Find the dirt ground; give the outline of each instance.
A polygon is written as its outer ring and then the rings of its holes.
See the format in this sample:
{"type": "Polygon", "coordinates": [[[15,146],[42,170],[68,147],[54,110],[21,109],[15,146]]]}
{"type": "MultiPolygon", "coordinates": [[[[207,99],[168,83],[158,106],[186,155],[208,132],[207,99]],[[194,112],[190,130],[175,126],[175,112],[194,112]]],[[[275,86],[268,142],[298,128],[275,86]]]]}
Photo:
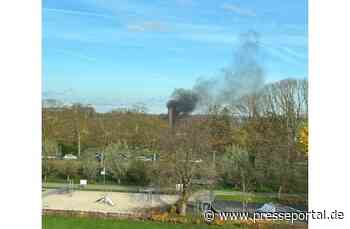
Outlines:
{"type": "Polygon", "coordinates": [[[42,204],[44,209],[74,210],[88,211],[111,212],[128,213],[137,212],[138,209],[143,209],[152,207],[156,207],[175,203],[178,197],[174,195],[161,195],[153,194],[151,199],[147,194],[137,193],[131,193],[111,192],[106,194],[113,202],[115,206],[110,206],[106,204],[96,203],[95,201],[102,197],[105,193],[104,192],[86,191],[75,191],[71,194],[54,194],[43,197],[42,204]]]}

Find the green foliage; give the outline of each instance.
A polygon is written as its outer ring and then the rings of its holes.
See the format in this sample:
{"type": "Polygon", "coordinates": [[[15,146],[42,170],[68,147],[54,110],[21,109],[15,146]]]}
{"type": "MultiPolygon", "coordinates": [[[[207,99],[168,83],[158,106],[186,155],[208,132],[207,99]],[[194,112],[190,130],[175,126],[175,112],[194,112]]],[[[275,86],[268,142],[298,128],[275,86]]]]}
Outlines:
{"type": "Polygon", "coordinates": [[[78,150],[78,149],[77,145],[74,144],[62,143],[59,145],[61,146],[62,154],[61,156],[64,156],[66,154],[72,154],[76,155],[78,150]]]}
{"type": "Polygon", "coordinates": [[[133,160],[131,163],[129,168],[126,173],[126,177],[125,178],[128,183],[132,184],[136,184],[145,186],[149,184],[150,183],[152,178],[151,175],[151,169],[149,165],[145,162],[137,160],[133,160]]]}
{"type": "Polygon", "coordinates": [[[229,179],[236,179],[239,183],[241,188],[244,192],[251,188],[252,180],[253,182],[254,173],[251,162],[249,152],[240,147],[232,145],[226,148],[226,151],[222,159],[222,163],[223,169],[225,173],[229,179]]]}
{"type": "Polygon", "coordinates": [[[43,155],[46,156],[56,156],[58,152],[58,145],[56,141],[48,139],[44,139],[43,142],[43,155]]]}
{"type": "Polygon", "coordinates": [[[68,175],[70,179],[77,179],[80,177],[81,167],[81,163],[80,161],[68,160],[50,160],[49,159],[48,164],[50,167],[51,173],[48,175],[62,179],[67,179],[68,175]]]}
{"type": "Polygon", "coordinates": [[[81,162],[81,174],[84,178],[89,180],[89,182],[95,182],[97,178],[98,174],[98,172],[100,169],[100,164],[96,159],[96,152],[94,151],[85,151],[83,154],[81,162]]]}
{"type": "Polygon", "coordinates": [[[132,151],[128,145],[125,143],[119,142],[117,143],[111,144],[107,146],[104,152],[104,162],[107,169],[107,171],[113,180],[120,182],[120,181],[125,175],[130,165],[130,159],[132,156],[132,151]]]}

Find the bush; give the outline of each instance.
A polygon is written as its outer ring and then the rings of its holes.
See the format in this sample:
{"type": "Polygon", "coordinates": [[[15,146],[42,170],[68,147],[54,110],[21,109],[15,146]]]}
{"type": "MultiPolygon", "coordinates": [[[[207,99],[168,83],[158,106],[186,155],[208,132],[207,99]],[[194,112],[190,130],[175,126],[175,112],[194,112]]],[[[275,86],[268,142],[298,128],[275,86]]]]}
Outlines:
{"type": "Polygon", "coordinates": [[[258,185],[255,191],[257,192],[272,193],[277,191],[272,187],[269,187],[264,185],[258,185]]]}
{"type": "Polygon", "coordinates": [[[48,165],[50,168],[50,174],[47,175],[50,177],[54,177],[60,179],[66,179],[68,175],[71,179],[79,179],[81,175],[81,162],[79,161],[75,161],[55,160],[50,160],[49,162],[48,160],[48,165]]]}
{"type": "Polygon", "coordinates": [[[131,184],[140,185],[144,186],[149,184],[151,181],[151,170],[146,162],[135,160],[133,160],[130,165],[126,173],[126,182],[131,184]]]}

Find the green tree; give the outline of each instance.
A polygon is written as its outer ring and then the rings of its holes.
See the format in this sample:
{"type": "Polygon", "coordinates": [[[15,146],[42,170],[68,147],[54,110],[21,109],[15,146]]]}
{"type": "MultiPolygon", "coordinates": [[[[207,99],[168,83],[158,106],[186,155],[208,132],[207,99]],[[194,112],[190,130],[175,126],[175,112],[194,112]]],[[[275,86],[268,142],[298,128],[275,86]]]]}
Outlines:
{"type": "Polygon", "coordinates": [[[82,164],[81,162],[82,175],[89,180],[90,183],[95,181],[99,170],[100,169],[100,165],[96,157],[96,151],[90,151],[86,150],[82,156],[81,159],[82,164]]]}
{"type": "Polygon", "coordinates": [[[125,175],[130,165],[130,163],[132,156],[132,152],[128,145],[125,143],[120,142],[116,143],[113,143],[107,146],[105,150],[104,151],[104,158],[105,166],[108,174],[109,173],[110,174],[112,178],[118,181],[118,183],[121,183],[121,179],[126,176],[125,175]]]}

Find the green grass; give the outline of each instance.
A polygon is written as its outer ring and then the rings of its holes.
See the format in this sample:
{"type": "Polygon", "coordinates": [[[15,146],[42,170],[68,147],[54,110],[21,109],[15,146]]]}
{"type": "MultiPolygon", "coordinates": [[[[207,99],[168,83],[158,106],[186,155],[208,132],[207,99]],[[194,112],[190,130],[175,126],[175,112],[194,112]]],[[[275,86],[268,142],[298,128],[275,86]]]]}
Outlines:
{"type": "Polygon", "coordinates": [[[232,191],[226,190],[216,190],[214,191],[215,197],[215,199],[220,200],[238,201],[241,202],[245,201],[249,203],[258,203],[275,202],[277,199],[277,194],[256,193],[244,193],[239,191],[235,191],[231,190],[232,191]]]}
{"type": "Polygon", "coordinates": [[[283,223],[272,223],[263,227],[258,226],[256,225],[246,226],[235,224],[216,225],[200,224],[175,224],[156,222],[152,221],[130,220],[102,219],[90,218],[80,218],[57,216],[42,216],[42,223],[43,229],[159,229],[163,228],[176,229],[253,229],[257,228],[272,229],[306,229],[308,228],[307,224],[290,224],[282,222],[283,223]]]}
{"type": "Polygon", "coordinates": [[[215,199],[219,200],[238,201],[242,202],[245,201],[249,203],[258,203],[279,202],[285,204],[299,204],[306,205],[307,200],[307,196],[304,194],[282,194],[281,199],[280,201],[278,198],[277,193],[245,193],[237,191],[217,190],[214,191],[215,197],[215,199]]]}
{"type": "Polygon", "coordinates": [[[272,202],[276,202],[277,200],[276,198],[264,196],[254,195],[216,195],[215,198],[217,200],[221,200],[236,201],[243,202],[245,201],[249,203],[263,203],[272,202]]]}
{"type": "Polygon", "coordinates": [[[277,197],[273,196],[267,196],[256,194],[251,194],[241,195],[237,194],[231,195],[224,195],[220,194],[222,195],[216,195],[214,199],[218,200],[235,201],[251,203],[262,204],[271,202],[278,203],[286,205],[297,205],[306,207],[307,205],[307,200],[305,197],[301,196],[282,196],[280,200],[277,197]]]}
{"type": "Polygon", "coordinates": [[[150,221],[123,220],[103,219],[81,218],[71,218],[55,216],[44,216],[42,221],[43,229],[159,229],[163,228],[176,229],[217,229],[219,228],[224,229],[228,228],[233,229],[237,229],[241,227],[231,225],[223,226],[218,226],[203,224],[175,224],[161,223],[150,221]]]}

